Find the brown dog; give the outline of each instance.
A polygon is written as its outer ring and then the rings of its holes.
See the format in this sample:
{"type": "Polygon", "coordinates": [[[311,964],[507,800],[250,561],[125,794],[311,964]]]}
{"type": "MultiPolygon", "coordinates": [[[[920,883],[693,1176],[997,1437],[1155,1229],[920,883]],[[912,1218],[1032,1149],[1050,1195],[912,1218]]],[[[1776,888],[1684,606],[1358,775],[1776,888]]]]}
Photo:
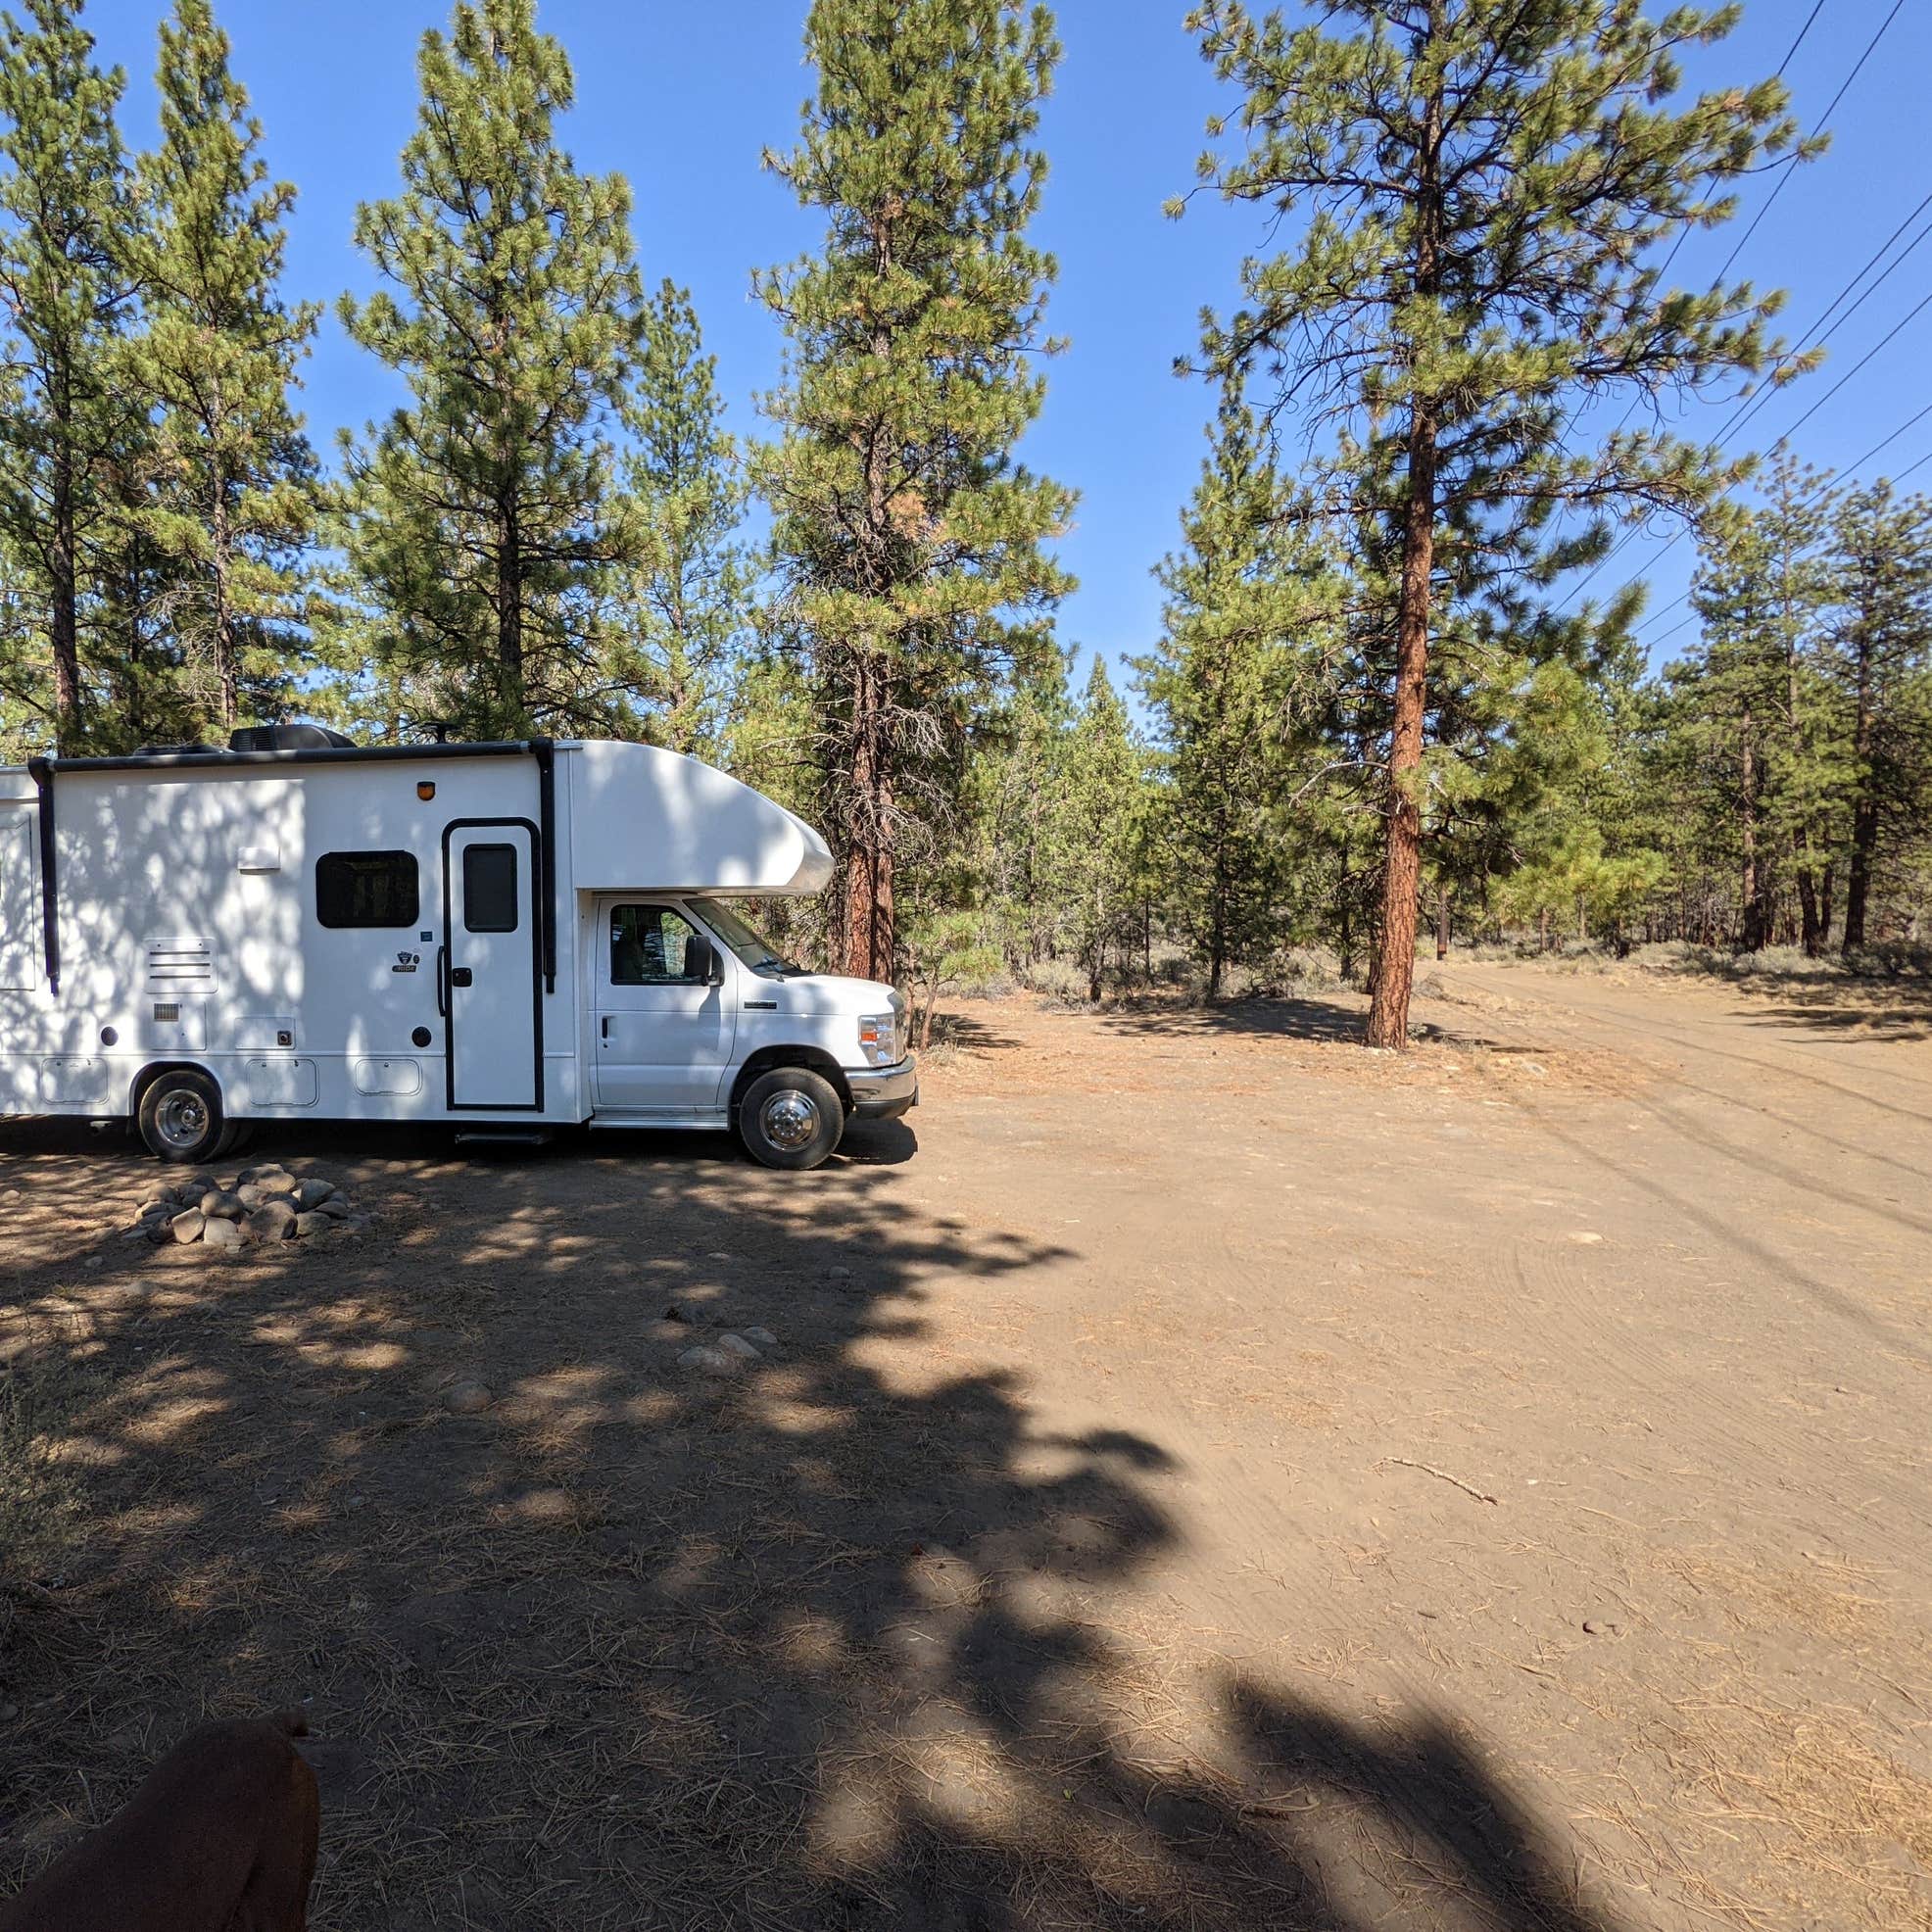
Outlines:
{"type": "Polygon", "coordinates": [[[288,1740],[308,1729],[299,1711],[268,1718],[209,1723],[188,1734],[159,1763],[121,1811],[72,1848],[15,1899],[0,1906],[0,1932],[304,1932],[308,1897],[316,1859],[319,1808],[315,1776],[288,1740]]]}

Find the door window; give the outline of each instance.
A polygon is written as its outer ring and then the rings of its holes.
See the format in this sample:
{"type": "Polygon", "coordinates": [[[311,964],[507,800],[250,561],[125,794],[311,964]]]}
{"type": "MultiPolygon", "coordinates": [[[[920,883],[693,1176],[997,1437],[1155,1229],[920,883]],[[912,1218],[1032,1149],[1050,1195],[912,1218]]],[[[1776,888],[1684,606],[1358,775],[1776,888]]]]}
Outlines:
{"type": "Polygon", "coordinates": [[[509,844],[468,845],[463,851],[463,922],[466,932],[481,934],[515,932],[519,918],[516,870],[516,848],[509,844]]]}
{"type": "Polygon", "coordinates": [[[691,949],[697,930],[676,911],[655,905],[626,904],[613,907],[610,914],[610,979],[612,986],[628,986],[700,984],[704,977],[691,949]]]}

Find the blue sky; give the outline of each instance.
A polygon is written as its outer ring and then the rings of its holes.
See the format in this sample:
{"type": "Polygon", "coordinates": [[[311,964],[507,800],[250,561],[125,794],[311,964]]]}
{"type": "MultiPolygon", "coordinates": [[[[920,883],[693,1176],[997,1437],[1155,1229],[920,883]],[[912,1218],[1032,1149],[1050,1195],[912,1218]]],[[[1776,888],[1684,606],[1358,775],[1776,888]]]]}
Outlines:
{"type": "MultiPolygon", "coordinates": [[[[1066,0],[1057,9],[1065,55],[1041,132],[1052,169],[1037,235],[1061,263],[1050,324],[1072,344],[1050,366],[1047,404],[1024,456],[1082,494],[1063,558],[1082,583],[1061,615],[1064,637],[1116,658],[1147,648],[1159,630],[1159,594],[1148,570],[1175,542],[1177,512],[1197,475],[1208,394],[1170,371],[1193,343],[1200,305],[1229,301],[1240,254],[1260,241],[1259,215],[1198,200],[1179,224],[1162,217],[1162,201],[1190,184],[1205,119],[1222,100],[1182,26],[1183,0],[1066,0]]],[[[753,397],[776,380],[780,344],[772,322],[748,297],[749,270],[808,250],[814,226],[760,166],[761,148],[789,144],[811,78],[799,56],[805,0],[715,0],[708,7],[652,0],[542,0],[541,24],[561,37],[577,70],[578,103],[561,135],[584,168],[622,170],[634,186],[639,256],[648,278],[669,274],[692,288],[739,431],[756,429],[753,397]]],[[[394,191],[398,151],[413,125],[415,42],[448,9],[427,0],[215,0],[265,128],[268,163],[302,191],[291,226],[287,293],[328,300],[370,279],[349,237],[356,204],[394,191]]],[[[1932,66],[1932,4],[1906,0],[1834,116],[1832,152],[1792,174],[1732,271],[1790,291],[1789,323],[1808,325],[1932,185],[1922,88],[1932,66]]],[[[1845,466],[1932,399],[1932,304],[1799,431],[1799,453],[1814,463],[1845,466]]],[[[1767,404],[1743,434],[1755,446],[1768,445],[1932,289],[1932,243],[1907,260],[1832,340],[1827,367],[1767,404]]],[[[305,405],[318,448],[394,402],[387,372],[345,340],[331,314],[306,372],[305,405]]],[[[1788,73],[1800,115],[1814,125],[1895,0],[1824,0],[1788,73]]],[[[163,0],[93,0],[85,14],[106,58],[128,68],[127,137],[151,140],[153,34],[163,0]]],[[[1692,67],[1693,85],[1756,78],[1774,70],[1812,8],[1812,0],[1753,0],[1737,32],[1692,67]]],[[[1592,596],[1650,568],[1655,607],[1681,596],[1692,560],[1687,540],[1665,552],[1669,531],[1632,542],[1590,589],[1592,596]]],[[[1777,177],[1747,185],[1740,222],[1685,242],[1672,272],[1687,282],[1714,273],[1777,177]]],[[[1860,473],[1897,472],[1932,450],[1931,414],[1860,473]]],[[[1642,632],[1668,656],[1690,642],[1678,604],[1642,632]]],[[[1696,407],[1684,426],[1711,434],[1732,411],[1716,402],[1696,407]]],[[[1932,487],[1932,462],[1911,480],[1932,487]]]]}

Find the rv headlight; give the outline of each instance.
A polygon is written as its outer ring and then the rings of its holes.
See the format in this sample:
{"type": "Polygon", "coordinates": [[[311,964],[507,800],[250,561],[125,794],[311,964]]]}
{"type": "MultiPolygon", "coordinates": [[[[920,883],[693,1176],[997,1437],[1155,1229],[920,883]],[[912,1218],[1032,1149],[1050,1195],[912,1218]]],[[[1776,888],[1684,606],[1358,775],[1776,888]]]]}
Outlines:
{"type": "Polygon", "coordinates": [[[898,1048],[896,1016],[894,1012],[860,1017],[858,1024],[859,1048],[871,1064],[882,1066],[894,1064],[899,1056],[898,1048]]]}

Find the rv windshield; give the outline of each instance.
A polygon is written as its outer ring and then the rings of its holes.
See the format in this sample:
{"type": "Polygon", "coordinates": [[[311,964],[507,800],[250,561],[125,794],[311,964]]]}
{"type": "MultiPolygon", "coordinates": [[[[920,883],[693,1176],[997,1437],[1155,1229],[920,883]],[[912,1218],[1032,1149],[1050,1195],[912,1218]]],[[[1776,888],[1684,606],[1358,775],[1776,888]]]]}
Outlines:
{"type": "Polygon", "coordinates": [[[724,942],[749,970],[764,977],[780,978],[789,973],[801,973],[804,969],[777,954],[767,941],[724,902],[714,899],[699,898],[691,902],[713,932],[724,942]]]}

